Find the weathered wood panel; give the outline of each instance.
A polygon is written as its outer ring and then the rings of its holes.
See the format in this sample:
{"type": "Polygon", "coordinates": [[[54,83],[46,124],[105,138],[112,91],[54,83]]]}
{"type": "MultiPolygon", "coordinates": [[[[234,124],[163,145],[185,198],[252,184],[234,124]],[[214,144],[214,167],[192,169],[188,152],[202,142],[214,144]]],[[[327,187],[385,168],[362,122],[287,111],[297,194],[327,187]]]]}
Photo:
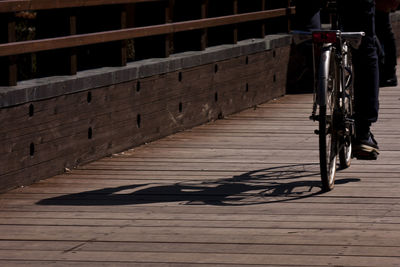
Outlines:
{"type": "Polygon", "coordinates": [[[288,48],[283,47],[276,49],[199,66],[104,87],[25,104],[0,110],[2,125],[0,132],[0,161],[8,163],[0,165],[0,178],[2,191],[16,185],[21,185],[60,173],[66,168],[70,168],[162,137],[233,113],[266,101],[284,94],[285,82],[285,66],[288,60],[288,48]]]}

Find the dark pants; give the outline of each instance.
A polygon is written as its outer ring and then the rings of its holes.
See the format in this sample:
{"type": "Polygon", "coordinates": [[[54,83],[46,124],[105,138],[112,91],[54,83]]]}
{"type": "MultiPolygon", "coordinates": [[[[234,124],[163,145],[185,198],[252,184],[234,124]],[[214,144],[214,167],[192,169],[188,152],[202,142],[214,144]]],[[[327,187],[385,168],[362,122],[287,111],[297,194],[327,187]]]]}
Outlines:
{"type": "Polygon", "coordinates": [[[353,60],[355,71],[355,113],[356,127],[360,131],[368,130],[371,123],[376,122],[378,118],[379,104],[379,71],[377,50],[376,46],[375,25],[375,5],[373,0],[338,0],[339,12],[341,20],[341,24],[344,31],[363,31],[367,34],[363,39],[359,49],[353,51],[353,60]]]}
{"type": "Polygon", "coordinates": [[[385,80],[392,79],[396,77],[397,54],[395,37],[393,33],[392,28],[390,21],[390,13],[376,10],[376,34],[380,42],[383,52],[383,59],[380,65],[380,79],[385,80]]]}

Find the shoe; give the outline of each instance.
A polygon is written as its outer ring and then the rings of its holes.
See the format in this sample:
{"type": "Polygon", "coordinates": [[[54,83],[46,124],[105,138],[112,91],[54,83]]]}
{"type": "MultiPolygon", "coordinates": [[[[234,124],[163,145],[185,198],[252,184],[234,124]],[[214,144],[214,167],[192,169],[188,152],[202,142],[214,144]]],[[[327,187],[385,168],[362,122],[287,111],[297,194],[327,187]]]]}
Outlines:
{"type": "Polygon", "coordinates": [[[353,157],[354,157],[360,160],[376,160],[379,154],[379,149],[377,141],[374,138],[373,134],[369,131],[364,134],[360,134],[356,139],[353,144],[353,157]]]}
{"type": "Polygon", "coordinates": [[[380,82],[380,87],[394,87],[398,85],[398,82],[397,77],[393,77],[395,78],[385,79],[381,81],[380,82]]]}

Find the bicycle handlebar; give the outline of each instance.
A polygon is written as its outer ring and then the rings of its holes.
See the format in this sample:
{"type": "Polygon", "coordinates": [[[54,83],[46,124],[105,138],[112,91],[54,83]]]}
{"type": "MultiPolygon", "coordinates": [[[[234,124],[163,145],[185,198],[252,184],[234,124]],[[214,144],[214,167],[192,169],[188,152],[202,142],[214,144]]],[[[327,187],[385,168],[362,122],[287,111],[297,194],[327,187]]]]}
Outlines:
{"type": "Polygon", "coordinates": [[[299,31],[295,30],[297,31],[291,31],[295,44],[298,44],[311,39],[313,38],[313,33],[336,33],[336,37],[340,40],[348,41],[353,48],[358,48],[361,43],[362,37],[365,36],[365,32],[344,32],[337,30],[326,30],[304,31],[299,31]]]}

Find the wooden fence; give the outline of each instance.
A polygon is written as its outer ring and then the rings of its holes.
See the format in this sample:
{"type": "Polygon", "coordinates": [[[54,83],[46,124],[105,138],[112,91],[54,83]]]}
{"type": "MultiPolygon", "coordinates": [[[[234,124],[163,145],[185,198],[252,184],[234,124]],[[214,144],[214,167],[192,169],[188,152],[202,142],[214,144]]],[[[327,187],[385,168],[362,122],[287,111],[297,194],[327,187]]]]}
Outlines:
{"type": "Polygon", "coordinates": [[[130,61],[156,57],[167,57],[174,53],[192,50],[203,50],[210,46],[228,43],[234,43],[244,39],[263,37],[267,34],[287,31],[290,27],[290,15],[295,12],[290,0],[141,0],[2,0],[0,4],[0,86],[13,86],[22,80],[55,75],[73,75],[82,70],[106,66],[124,66],[130,61]]]}

